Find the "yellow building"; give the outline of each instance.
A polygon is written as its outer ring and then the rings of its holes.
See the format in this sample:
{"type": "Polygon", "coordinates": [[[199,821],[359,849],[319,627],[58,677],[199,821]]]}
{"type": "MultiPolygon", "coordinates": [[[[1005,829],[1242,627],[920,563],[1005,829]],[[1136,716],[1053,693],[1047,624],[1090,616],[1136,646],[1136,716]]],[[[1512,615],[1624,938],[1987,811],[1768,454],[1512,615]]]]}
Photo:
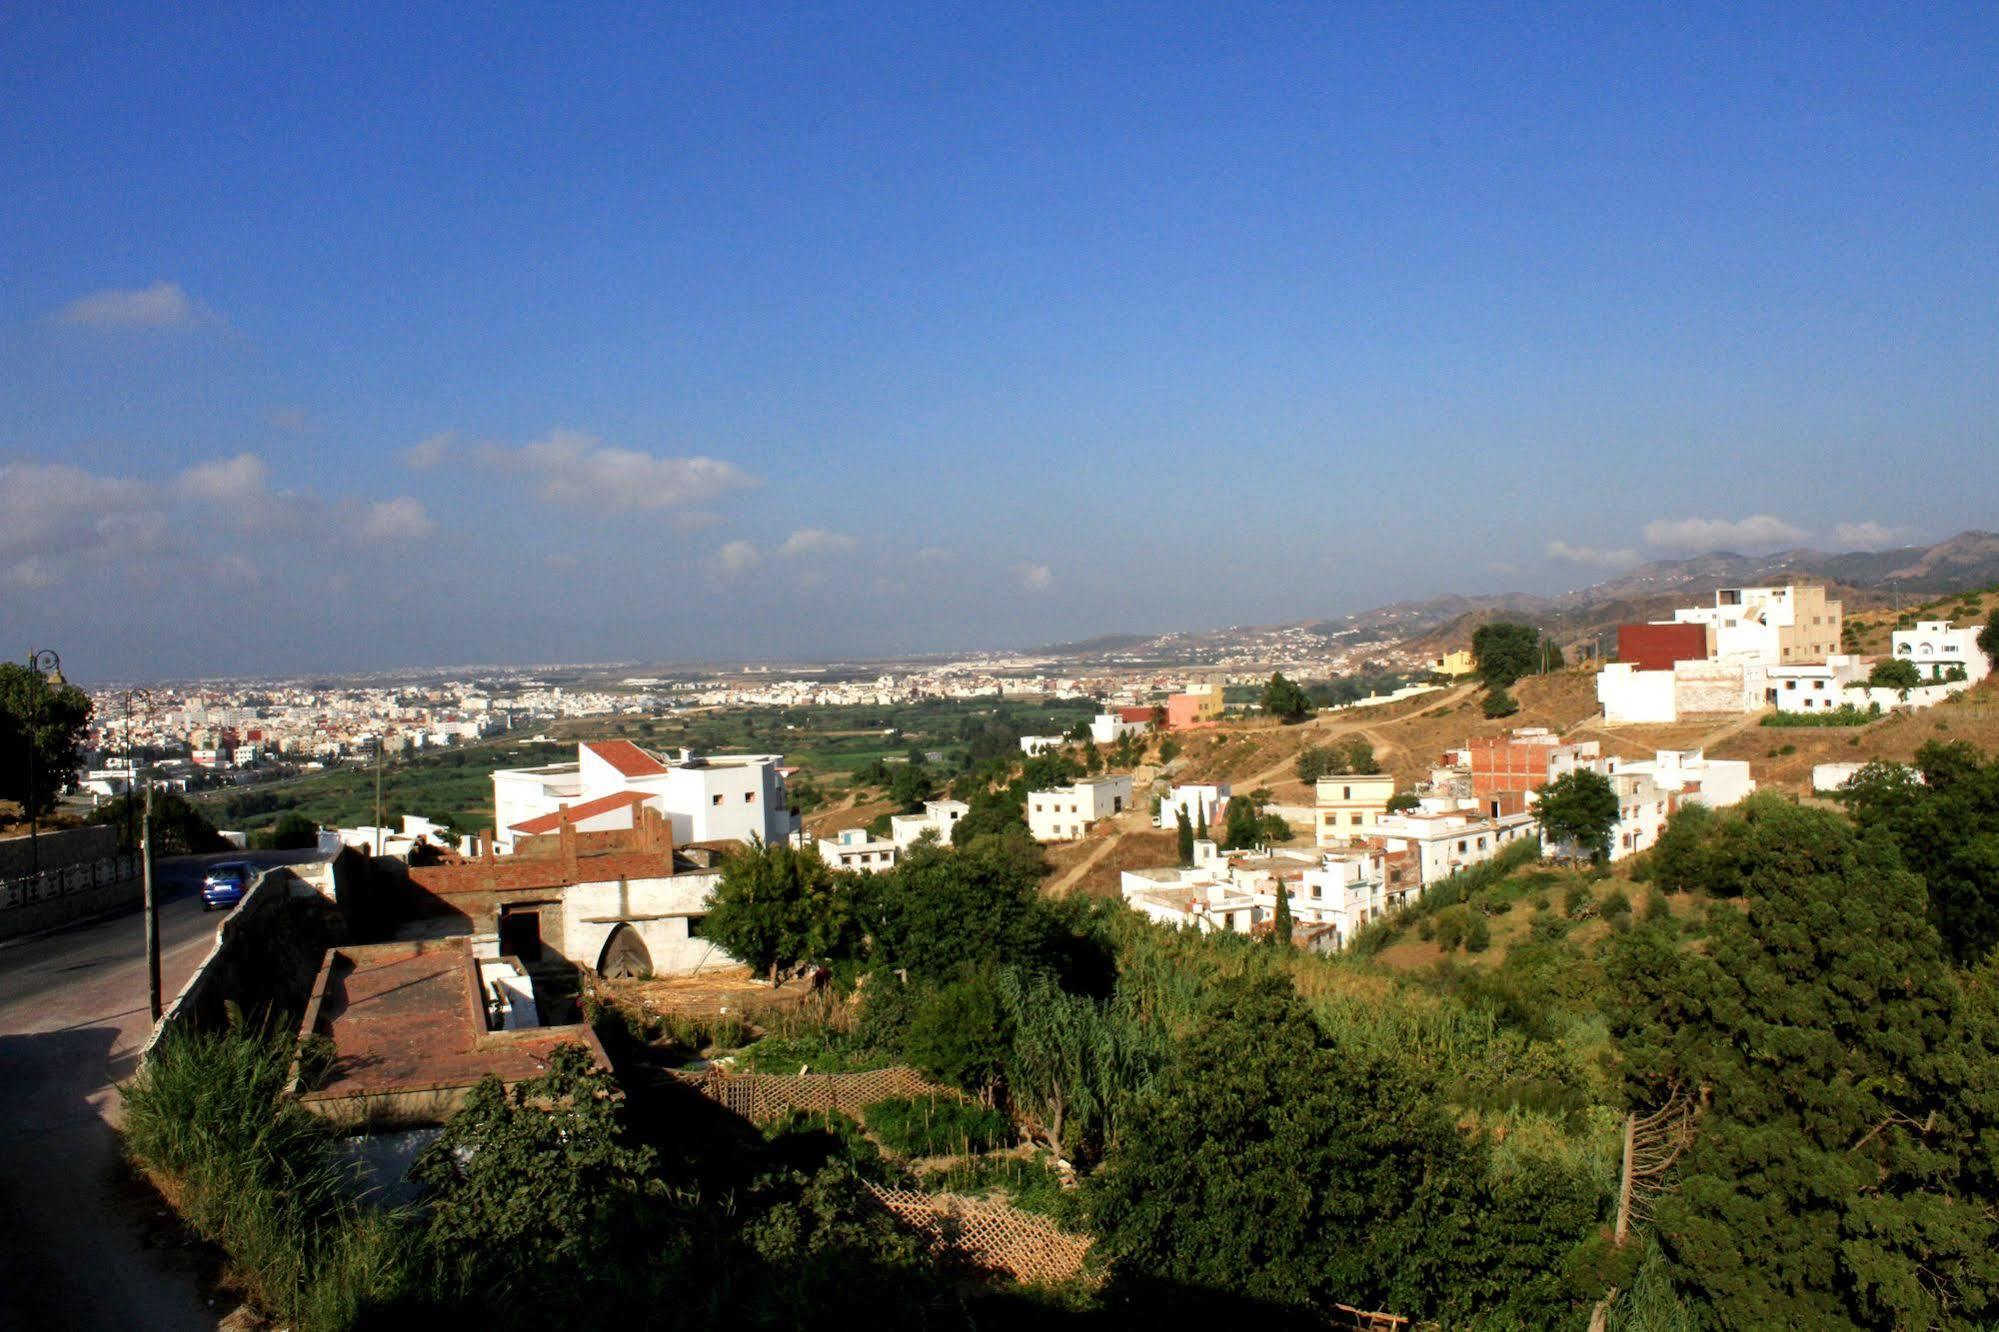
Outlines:
{"type": "Polygon", "coordinates": [[[1223,691],[1221,686],[1211,684],[1192,687],[1186,691],[1169,695],[1166,710],[1166,720],[1169,730],[1215,723],[1223,713],[1223,691]]]}
{"type": "Polygon", "coordinates": [[[1446,653],[1432,660],[1429,668],[1432,673],[1451,678],[1458,678],[1474,674],[1476,669],[1472,653],[1467,648],[1446,653]]]}
{"type": "Polygon", "coordinates": [[[1394,793],[1394,778],[1388,774],[1364,774],[1320,778],[1316,785],[1317,843],[1320,848],[1336,848],[1354,840],[1378,835],[1381,820],[1394,793]]]}

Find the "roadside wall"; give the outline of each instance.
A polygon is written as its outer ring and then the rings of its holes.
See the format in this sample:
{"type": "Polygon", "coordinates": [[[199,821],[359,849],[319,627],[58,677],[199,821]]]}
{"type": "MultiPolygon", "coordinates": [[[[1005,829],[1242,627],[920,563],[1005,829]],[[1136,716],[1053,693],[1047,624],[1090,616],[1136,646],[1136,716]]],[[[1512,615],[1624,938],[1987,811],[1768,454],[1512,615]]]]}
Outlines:
{"type": "Polygon", "coordinates": [[[252,1023],[269,1021],[291,1031],[293,1016],[303,1011],[326,949],[343,941],[344,931],[339,913],[312,880],[324,874],[336,888],[343,863],[338,859],[327,864],[272,868],[261,873],[240,903],[220,924],[212,948],[165,1010],[141,1055],[142,1063],[170,1027],[215,1030],[227,1025],[232,1004],[252,1023]]]}
{"type": "MultiPolygon", "coordinates": [[[[85,827],[43,831],[38,838],[40,867],[45,870],[74,864],[111,858],[117,854],[117,829],[109,825],[94,825],[85,827]]],[[[31,838],[24,834],[0,839],[0,880],[28,875],[34,862],[31,838]]]]}

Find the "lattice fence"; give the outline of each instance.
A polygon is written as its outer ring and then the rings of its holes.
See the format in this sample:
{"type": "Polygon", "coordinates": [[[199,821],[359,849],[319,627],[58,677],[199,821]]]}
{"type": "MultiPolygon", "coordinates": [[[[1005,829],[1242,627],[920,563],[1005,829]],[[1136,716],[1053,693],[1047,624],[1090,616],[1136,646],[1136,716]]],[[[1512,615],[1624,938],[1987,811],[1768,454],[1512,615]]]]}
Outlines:
{"type": "Polygon", "coordinates": [[[912,1068],[902,1066],[847,1073],[789,1075],[738,1073],[715,1069],[692,1073],[676,1071],[673,1076],[734,1113],[760,1126],[795,1111],[811,1113],[843,1113],[859,1119],[863,1107],[888,1098],[934,1096],[958,1099],[957,1091],[928,1081],[912,1068]]]}
{"type": "Polygon", "coordinates": [[[917,1232],[931,1253],[959,1259],[981,1269],[1031,1283],[1059,1283],[1083,1276],[1092,1238],[1064,1232],[1046,1218],[995,1200],[972,1198],[947,1193],[929,1194],[866,1183],[871,1194],[894,1216],[917,1232]]]}

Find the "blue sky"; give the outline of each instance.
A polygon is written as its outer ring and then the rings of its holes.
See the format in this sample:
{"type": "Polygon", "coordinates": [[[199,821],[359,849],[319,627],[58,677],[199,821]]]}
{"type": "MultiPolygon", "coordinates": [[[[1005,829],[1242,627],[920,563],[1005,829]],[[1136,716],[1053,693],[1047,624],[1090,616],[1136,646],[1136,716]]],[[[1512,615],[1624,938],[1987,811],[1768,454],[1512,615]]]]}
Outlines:
{"type": "Polygon", "coordinates": [[[1691,549],[1876,546],[1999,525],[1999,11],[1991,7],[981,6],[695,7],[610,18],[520,10],[9,6],[0,22],[0,650],[54,644],[84,678],[506,661],[810,656],[1034,643],[1089,634],[1306,618],[1446,591],[1553,590],[1691,549]]]}

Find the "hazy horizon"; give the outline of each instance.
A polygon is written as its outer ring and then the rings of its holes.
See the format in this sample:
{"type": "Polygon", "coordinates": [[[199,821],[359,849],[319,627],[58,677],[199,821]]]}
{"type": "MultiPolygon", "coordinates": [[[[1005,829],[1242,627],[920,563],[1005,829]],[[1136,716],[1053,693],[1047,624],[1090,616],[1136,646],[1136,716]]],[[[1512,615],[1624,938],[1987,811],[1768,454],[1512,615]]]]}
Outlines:
{"type": "Polygon", "coordinates": [[[1335,10],[947,13],[871,5],[841,10],[631,16],[169,12],[111,18],[32,8],[0,17],[0,159],[14,184],[0,207],[0,658],[52,645],[77,679],[284,675],[473,662],[803,660],[1032,647],[1090,637],[1326,618],[1445,593],[1557,592],[1699,550],[1881,549],[1990,526],[1999,381],[1999,13],[1696,6],[1668,12],[1335,10]]]}

